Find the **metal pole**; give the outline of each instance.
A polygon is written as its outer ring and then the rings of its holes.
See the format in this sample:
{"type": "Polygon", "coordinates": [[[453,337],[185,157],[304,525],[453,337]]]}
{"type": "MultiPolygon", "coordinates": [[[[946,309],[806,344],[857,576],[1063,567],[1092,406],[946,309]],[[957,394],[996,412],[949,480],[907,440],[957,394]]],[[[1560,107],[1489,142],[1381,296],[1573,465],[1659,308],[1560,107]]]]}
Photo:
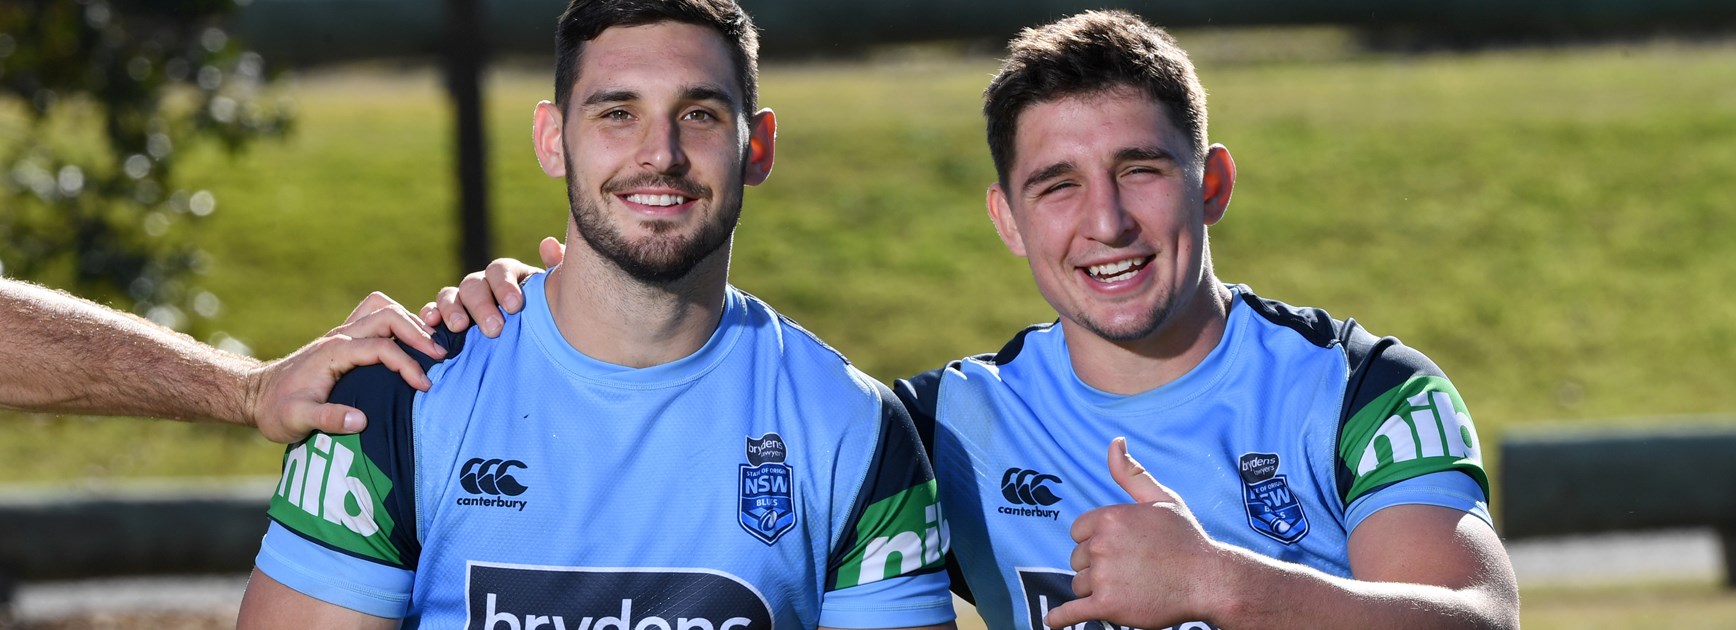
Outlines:
{"type": "Polygon", "coordinates": [[[486,63],[487,45],[483,38],[485,27],[479,0],[447,0],[447,19],[446,74],[448,91],[454,105],[457,143],[455,161],[459,192],[459,254],[460,274],[483,269],[491,259],[491,231],[488,222],[485,136],[482,124],[481,72],[486,63]]]}

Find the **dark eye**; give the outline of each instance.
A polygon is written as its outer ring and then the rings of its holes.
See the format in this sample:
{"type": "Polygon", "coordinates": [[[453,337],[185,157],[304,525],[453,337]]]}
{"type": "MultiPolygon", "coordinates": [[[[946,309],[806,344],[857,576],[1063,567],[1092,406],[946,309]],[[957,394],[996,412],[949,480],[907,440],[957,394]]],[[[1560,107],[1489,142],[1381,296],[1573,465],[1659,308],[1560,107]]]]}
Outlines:
{"type": "Polygon", "coordinates": [[[617,109],[614,110],[610,110],[604,113],[602,117],[608,120],[616,122],[623,122],[631,119],[631,114],[623,110],[617,109]]]}
{"type": "Polygon", "coordinates": [[[1042,191],[1042,195],[1046,195],[1061,191],[1076,186],[1072,181],[1060,181],[1046,188],[1042,191]]]}
{"type": "Polygon", "coordinates": [[[687,113],[684,117],[688,120],[703,122],[710,122],[714,121],[718,118],[710,112],[705,110],[694,110],[687,113]]]}

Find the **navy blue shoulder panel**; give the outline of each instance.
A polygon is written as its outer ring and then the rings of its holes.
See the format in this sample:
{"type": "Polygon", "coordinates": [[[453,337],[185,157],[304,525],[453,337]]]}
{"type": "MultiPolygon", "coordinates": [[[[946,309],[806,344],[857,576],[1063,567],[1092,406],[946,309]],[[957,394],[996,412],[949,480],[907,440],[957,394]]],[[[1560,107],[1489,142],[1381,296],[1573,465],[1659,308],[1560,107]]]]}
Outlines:
{"type": "MultiPolygon", "coordinates": [[[[1367,331],[1353,319],[1333,320],[1325,311],[1315,308],[1297,308],[1276,301],[1259,298],[1246,286],[1239,286],[1244,301],[1269,321],[1296,331],[1311,343],[1322,348],[1338,347],[1345,355],[1349,369],[1334,445],[1341,441],[1344,428],[1357,413],[1384,394],[1418,376],[1444,376],[1439,367],[1421,353],[1390,336],[1377,336],[1367,331]]],[[[1336,479],[1340,497],[1346,496],[1354,479],[1353,471],[1340,458],[1336,463],[1336,479]]]]}
{"type": "MultiPolygon", "coordinates": [[[[892,390],[877,381],[870,379],[880,399],[879,435],[876,450],[869,462],[869,469],[846,522],[853,524],[860,521],[868,507],[907,490],[934,481],[933,470],[909,413],[892,390]]],[[[848,526],[830,555],[826,585],[838,584],[838,573],[850,551],[858,546],[858,528],[848,526]]],[[[905,575],[938,571],[939,567],[905,575]]]]}
{"type": "MultiPolygon", "coordinates": [[[[1445,377],[1444,372],[1428,357],[1391,336],[1377,336],[1368,332],[1352,319],[1343,324],[1343,344],[1349,361],[1350,373],[1339,419],[1338,440],[1342,442],[1342,432],[1352,418],[1381,396],[1414,378],[1424,376],[1445,377]]],[[[1340,498],[1347,496],[1355,477],[1347,463],[1341,460],[1337,464],[1336,479],[1340,498]]]]}
{"type": "Polygon", "coordinates": [[[1341,342],[1341,324],[1331,318],[1327,312],[1321,309],[1296,307],[1280,302],[1258,297],[1247,285],[1236,285],[1243,302],[1266,320],[1295,331],[1310,343],[1322,348],[1329,348],[1341,342]]]}
{"type": "Polygon", "coordinates": [[[979,355],[975,357],[997,365],[1005,365],[1016,359],[1022,351],[1027,336],[1034,331],[1045,330],[1055,325],[1057,322],[1029,325],[1018,333],[994,355],[979,355]]]}
{"type": "MultiPolygon", "coordinates": [[[[949,369],[956,369],[962,362],[955,360],[944,367],[919,374],[909,378],[896,380],[892,388],[912,418],[915,430],[920,440],[928,462],[934,462],[936,420],[938,413],[939,388],[945,372],[949,369]]],[[[951,590],[962,599],[974,605],[975,601],[954,552],[949,550],[945,560],[951,590]]],[[[989,355],[983,355],[977,358],[989,359],[989,355]]],[[[1014,341],[1022,341],[1023,333],[1014,341]]]]}
{"type": "MultiPolygon", "coordinates": [[[[415,571],[420,548],[415,529],[416,518],[414,489],[415,479],[413,415],[416,391],[395,372],[380,363],[353,369],[338,380],[329,398],[329,402],[355,407],[367,415],[367,426],[359,435],[364,456],[392,479],[393,491],[382,500],[392,521],[401,525],[391,533],[392,543],[400,552],[407,569],[415,571]]],[[[462,352],[465,335],[453,333],[443,326],[434,335],[435,342],[447,349],[447,361],[462,352]]],[[[400,347],[426,371],[440,362],[398,341],[400,347]]]]}

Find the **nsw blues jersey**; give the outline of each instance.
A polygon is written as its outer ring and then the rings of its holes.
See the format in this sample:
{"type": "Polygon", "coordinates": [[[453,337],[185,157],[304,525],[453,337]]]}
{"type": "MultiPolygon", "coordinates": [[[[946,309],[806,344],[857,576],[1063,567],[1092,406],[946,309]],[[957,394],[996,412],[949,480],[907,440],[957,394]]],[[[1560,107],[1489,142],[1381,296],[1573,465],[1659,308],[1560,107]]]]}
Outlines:
{"type": "MultiPolygon", "coordinates": [[[[1471,419],[1459,394],[1430,360],[1391,338],[1377,338],[1350,322],[1333,321],[1326,313],[1261,299],[1237,285],[1223,338],[1201,364],[1174,382],[1141,394],[1122,397],[1091,388],[1073,372],[1061,326],[1034,326],[1017,335],[999,354],[973,357],[899,383],[895,388],[911,410],[930,447],[944,507],[953,527],[955,556],[978,610],[993,630],[1038,630],[1047,612],[1071,598],[1070,526],[1085,511],[1131,500],[1107,473],[1107,448],[1114,436],[1127,436],[1130,452],[1162,483],[1183,499],[1212,539],[1349,578],[1348,539],[1353,528],[1376,510],[1398,504],[1429,504],[1464,510],[1488,521],[1486,480],[1471,419]]],[[[1204,621],[1178,626],[1190,630],[1214,627],[1204,621]]]]}
{"type": "Polygon", "coordinates": [[[422,357],[434,387],[421,394],[381,367],[359,369],[341,380],[331,399],[366,411],[369,427],[358,436],[317,436],[289,448],[257,565],[268,576],[307,595],[369,614],[440,628],[579,630],[736,630],[815,627],[882,628],[935,624],[953,619],[943,565],[949,534],[937,504],[935,484],[910,419],[891,392],[854,369],[842,357],[753,297],[730,288],[721,324],[701,350],[672,363],[636,370],[595,361],[570,347],[554,324],[540,274],[525,285],[525,311],[508,319],[499,338],[441,333],[450,358],[437,363],[422,357]]]}

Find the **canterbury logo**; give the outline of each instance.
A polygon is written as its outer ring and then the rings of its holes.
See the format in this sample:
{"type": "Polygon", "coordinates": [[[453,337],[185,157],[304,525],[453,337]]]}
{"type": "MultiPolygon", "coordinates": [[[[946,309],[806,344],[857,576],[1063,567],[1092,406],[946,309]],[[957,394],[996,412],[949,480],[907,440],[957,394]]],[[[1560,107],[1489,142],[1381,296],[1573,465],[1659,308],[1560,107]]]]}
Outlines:
{"type": "Polygon", "coordinates": [[[1015,467],[1006,469],[1001,482],[1001,490],[1007,501],[1018,505],[1049,506],[1062,501],[1046,484],[1050,482],[1058,484],[1064,483],[1058,476],[1015,467]]]}
{"type": "Polygon", "coordinates": [[[486,459],[474,458],[467,461],[460,470],[460,485],[467,493],[513,496],[518,496],[529,489],[509,474],[513,468],[527,469],[526,464],[518,460],[486,459]]]}

